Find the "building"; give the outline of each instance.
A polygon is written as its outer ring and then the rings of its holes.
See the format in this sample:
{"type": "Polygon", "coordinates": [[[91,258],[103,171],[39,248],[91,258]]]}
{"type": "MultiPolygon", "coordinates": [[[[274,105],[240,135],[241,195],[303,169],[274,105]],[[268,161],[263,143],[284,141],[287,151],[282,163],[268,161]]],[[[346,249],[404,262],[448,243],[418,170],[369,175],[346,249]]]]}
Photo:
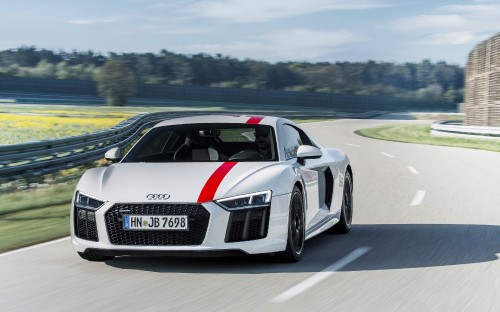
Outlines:
{"type": "Polygon", "coordinates": [[[487,40],[480,43],[469,53],[466,70],[465,79],[465,119],[464,124],[470,126],[477,126],[500,127],[500,33],[498,33],[487,40]]]}

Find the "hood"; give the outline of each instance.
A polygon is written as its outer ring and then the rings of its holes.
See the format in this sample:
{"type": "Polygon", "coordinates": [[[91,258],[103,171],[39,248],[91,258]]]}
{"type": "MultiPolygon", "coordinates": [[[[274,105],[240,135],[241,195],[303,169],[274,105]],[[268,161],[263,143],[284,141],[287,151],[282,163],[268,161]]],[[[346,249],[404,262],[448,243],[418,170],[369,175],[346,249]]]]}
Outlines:
{"type": "Polygon", "coordinates": [[[280,164],[273,162],[206,162],[202,163],[120,163],[104,168],[91,169],[83,176],[79,184],[78,190],[108,201],[121,203],[134,202],[155,202],[146,198],[150,194],[169,194],[168,202],[204,202],[236,195],[234,192],[250,193],[272,188],[262,178],[262,171],[269,171],[268,177],[274,175],[272,168],[280,164]],[[250,177],[257,174],[261,177],[254,179],[250,177]]]}

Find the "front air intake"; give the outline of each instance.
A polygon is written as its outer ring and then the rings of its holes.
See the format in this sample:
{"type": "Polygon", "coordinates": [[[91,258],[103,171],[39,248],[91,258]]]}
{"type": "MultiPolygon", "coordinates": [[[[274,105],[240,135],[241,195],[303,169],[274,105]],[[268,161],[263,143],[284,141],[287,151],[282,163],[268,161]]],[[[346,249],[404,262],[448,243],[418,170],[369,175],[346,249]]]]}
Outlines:
{"type": "Polygon", "coordinates": [[[234,242],[254,240],[265,238],[267,235],[269,220],[269,215],[270,207],[263,208],[257,208],[235,211],[230,213],[230,214],[226,235],[225,242],[234,242]]]}
{"type": "Polygon", "coordinates": [[[106,212],[105,217],[107,230],[110,242],[115,245],[152,246],[185,246],[202,245],[209,225],[210,214],[201,204],[116,204],[106,212]],[[140,215],[176,215],[188,217],[188,231],[157,230],[151,231],[124,230],[123,219],[123,214],[140,215]]]}
{"type": "Polygon", "coordinates": [[[98,235],[96,222],[95,215],[95,211],[75,207],[75,214],[74,219],[75,229],[75,233],[77,237],[82,239],[98,242],[98,235]]]}

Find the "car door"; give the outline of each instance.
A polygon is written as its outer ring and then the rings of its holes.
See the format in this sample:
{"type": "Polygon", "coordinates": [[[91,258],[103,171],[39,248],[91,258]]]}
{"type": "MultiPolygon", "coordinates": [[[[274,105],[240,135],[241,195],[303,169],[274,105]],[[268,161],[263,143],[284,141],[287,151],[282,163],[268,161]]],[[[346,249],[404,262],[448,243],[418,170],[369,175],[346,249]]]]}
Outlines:
{"type": "Polygon", "coordinates": [[[304,192],[306,204],[306,209],[305,213],[306,217],[306,230],[322,219],[320,196],[322,191],[319,184],[323,168],[321,159],[307,160],[303,166],[297,162],[297,150],[300,145],[313,145],[312,141],[307,136],[302,130],[291,124],[284,123],[281,127],[281,138],[282,144],[280,144],[282,151],[280,151],[284,156],[285,160],[291,164],[299,176],[305,189],[304,192]]]}

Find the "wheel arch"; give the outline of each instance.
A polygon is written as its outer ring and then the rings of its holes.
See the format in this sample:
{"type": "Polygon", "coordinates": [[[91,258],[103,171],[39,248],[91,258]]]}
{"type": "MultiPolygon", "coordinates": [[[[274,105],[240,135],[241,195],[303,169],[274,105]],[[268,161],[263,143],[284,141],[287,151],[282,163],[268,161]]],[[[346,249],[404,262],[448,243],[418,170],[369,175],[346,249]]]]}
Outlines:
{"type": "Polygon", "coordinates": [[[353,190],[354,182],[354,181],[352,169],[350,164],[348,164],[346,168],[346,171],[349,172],[351,179],[351,187],[353,190]]]}
{"type": "Polygon", "coordinates": [[[301,192],[303,205],[304,212],[307,211],[308,202],[307,201],[307,195],[301,180],[299,178],[294,184],[292,188],[292,193],[294,187],[297,186],[300,192],[301,192]]]}
{"type": "Polygon", "coordinates": [[[303,187],[301,182],[299,181],[301,180],[299,180],[295,182],[294,187],[297,186],[303,195],[304,195],[303,187]]]}

